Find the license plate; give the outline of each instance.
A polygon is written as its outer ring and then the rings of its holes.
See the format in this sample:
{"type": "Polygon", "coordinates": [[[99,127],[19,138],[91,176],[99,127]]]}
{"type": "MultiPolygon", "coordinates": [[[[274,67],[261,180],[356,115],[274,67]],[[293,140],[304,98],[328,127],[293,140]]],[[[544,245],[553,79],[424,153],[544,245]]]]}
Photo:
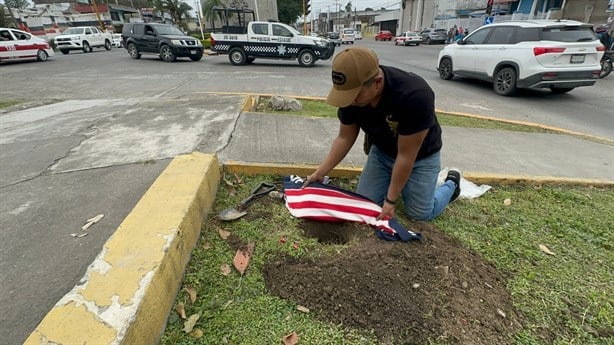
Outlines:
{"type": "Polygon", "coordinates": [[[576,55],[571,55],[570,63],[583,63],[585,60],[585,55],[579,54],[574,54],[576,55]]]}
{"type": "Polygon", "coordinates": [[[197,51],[196,50],[192,50],[191,49],[190,54],[197,54],[197,51]]]}

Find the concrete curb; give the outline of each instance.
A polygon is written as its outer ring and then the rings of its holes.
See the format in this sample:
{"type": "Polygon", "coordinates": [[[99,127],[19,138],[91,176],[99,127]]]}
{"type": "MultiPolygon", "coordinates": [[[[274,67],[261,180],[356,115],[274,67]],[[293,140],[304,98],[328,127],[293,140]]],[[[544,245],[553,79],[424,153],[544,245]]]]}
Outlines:
{"type": "Polygon", "coordinates": [[[80,282],[54,306],[28,338],[24,344],[154,344],[158,342],[173,304],[187,264],[200,232],[204,218],[214,202],[220,178],[220,168],[216,155],[193,153],[176,157],[156,180],[107,242],[80,282]]]}

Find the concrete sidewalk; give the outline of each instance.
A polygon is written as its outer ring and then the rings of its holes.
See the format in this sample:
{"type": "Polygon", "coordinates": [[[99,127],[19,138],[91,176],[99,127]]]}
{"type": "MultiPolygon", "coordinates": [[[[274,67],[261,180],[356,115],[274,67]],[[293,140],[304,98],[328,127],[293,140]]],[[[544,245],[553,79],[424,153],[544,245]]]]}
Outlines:
{"type": "MultiPolygon", "coordinates": [[[[221,169],[246,173],[305,174],[313,170],[325,156],[337,131],[337,120],[260,114],[245,111],[238,114],[234,129],[227,144],[217,152],[199,153],[177,156],[154,183],[108,241],[79,284],[56,304],[26,341],[26,344],[90,344],[152,344],[158,341],[180,285],[184,270],[206,215],[215,199],[221,169]]],[[[470,181],[495,183],[499,182],[562,183],[614,186],[614,143],[601,143],[563,134],[543,134],[451,127],[444,127],[444,147],[442,151],[442,167],[458,167],[470,181]]],[[[362,152],[362,137],[335,174],[357,173],[367,157],[362,152]]],[[[249,100],[244,110],[251,110],[249,100]]]]}

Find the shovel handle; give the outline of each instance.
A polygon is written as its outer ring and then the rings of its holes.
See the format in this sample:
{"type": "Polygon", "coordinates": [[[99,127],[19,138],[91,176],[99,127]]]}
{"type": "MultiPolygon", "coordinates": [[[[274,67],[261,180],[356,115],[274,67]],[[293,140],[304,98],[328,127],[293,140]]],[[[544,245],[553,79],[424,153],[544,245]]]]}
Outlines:
{"type": "Polygon", "coordinates": [[[255,199],[264,195],[267,194],[275,189],[275,185],[266,182],[262,182],[261,184],[252,191],[251,195],[244,199],[240,202],[237,208],[240,210],[244,210],[248,205],[249,203],[255,199]]]}

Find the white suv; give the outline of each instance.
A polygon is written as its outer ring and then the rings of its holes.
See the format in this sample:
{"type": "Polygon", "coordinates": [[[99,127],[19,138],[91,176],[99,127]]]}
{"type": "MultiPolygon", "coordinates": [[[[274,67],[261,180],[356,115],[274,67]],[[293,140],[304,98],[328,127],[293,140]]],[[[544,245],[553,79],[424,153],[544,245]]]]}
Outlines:
{"type": "Polygon", "coordinates": [[[579,86],[589,86],[595,84],[600,72],[600,60],[605,50],[593,31],[592,25],[570,20],[536,20],[528,21],[499,23],[482,26],[455,44],[446,45],[439,53],[437,68],[442,79],[449,80],[455,75],[493,82],[493,89],[497,94],[505,96],[511,95],[519,88],[548,88],[554,93],[562,94],[570,91],[579,86]]]}

